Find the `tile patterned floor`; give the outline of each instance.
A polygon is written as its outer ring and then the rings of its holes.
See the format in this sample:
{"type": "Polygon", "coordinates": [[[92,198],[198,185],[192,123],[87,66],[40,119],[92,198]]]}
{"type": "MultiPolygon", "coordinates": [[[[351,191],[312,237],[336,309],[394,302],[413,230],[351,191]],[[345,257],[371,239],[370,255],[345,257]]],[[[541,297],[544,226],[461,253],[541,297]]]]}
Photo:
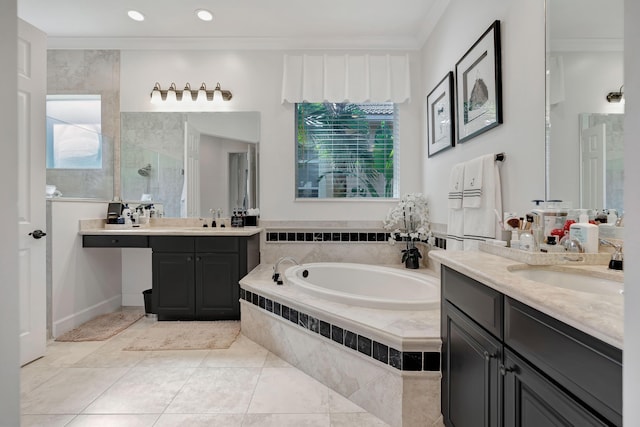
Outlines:
{"type": "Polygon", "coordinates": [[[226,350],[152,351],[125,351],[121,350],[137,335],[144,332],[155,320],[144,318],[108,341],[77,343],[49,342],[46,356],[21,369],[21,406],[23,427],[93,426],[142,427],[198,426],[243,427],[375,427],[388,425],[242,335],[226,350]]]}

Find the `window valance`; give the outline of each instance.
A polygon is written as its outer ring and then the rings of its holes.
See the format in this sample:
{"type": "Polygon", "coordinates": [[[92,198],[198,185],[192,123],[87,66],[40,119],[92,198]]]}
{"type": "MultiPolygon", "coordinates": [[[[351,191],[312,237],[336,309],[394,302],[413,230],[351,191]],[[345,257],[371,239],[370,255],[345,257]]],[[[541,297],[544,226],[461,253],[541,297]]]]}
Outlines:
{"type": "Polygon", "coordinates": [[[400,103],[410,100],[410,83],[409,58],[407,54],[399,55],[373,55],[369,54],[359,55],[284,55],[282,102],[298,103],[303,102],[349,102],[353,103],[372,102],[389,102],[400,103]]]}

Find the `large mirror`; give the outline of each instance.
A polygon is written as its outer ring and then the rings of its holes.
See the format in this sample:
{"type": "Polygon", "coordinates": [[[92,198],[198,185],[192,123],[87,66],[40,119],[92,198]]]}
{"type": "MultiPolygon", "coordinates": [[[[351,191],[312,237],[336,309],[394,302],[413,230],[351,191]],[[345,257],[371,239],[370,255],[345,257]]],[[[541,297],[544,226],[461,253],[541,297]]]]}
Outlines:
{"type": "Polygon", "coordinates": [[[575,208],[600,209],[615,209],[620,214],[623,210],[623,116],[624,112],[623,39],[623,12],[624,0],[546,0],[547,47],[547,128],[546,141],[547,177],[546,200],[559,199],[569,203],[575,208]]]}
{"type": "Polygon", "coordinates": [[[154,203],[165,217],[211,217],[211,209],[220,210],[223,216],[229,216],[233,209],[258,208],[258,144],[260,136],[260,117],[258,112],[122,112],[121,117],[121,166],[122,200],[134,202],[139,201],[154,203]]]}

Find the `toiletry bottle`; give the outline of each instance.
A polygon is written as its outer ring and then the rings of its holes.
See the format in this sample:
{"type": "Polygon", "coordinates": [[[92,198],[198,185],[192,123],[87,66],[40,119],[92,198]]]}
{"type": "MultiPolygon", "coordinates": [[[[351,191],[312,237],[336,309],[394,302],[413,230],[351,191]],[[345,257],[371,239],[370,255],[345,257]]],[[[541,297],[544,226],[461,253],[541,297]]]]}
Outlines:
{"type": "Polygon", "coordinates": [[[122,216],[124,219],[125,224],[131,225],[132,223],[132,213],[128,205],[129,204],[125,204],[124,208],[122,212],[122,216]]]}
{"type": "MultiPolygon", "coordinates": [[[[533,220],[530,233],[532,235],[533,241],[531,251],[539,251],[539,245],[544,242],[545,238],[544,229],[544,218],[542,215],[541,211],[534,210],[532,213],[533,220]]],[[[520,241],[521,239],[521,248],[523,243],[521,234],[520,241]]]]}
{"type": "Polygon", "coordinates": [[[537,251],[535,239],[533,234],[526,230],[521,232],[519,238],[519,249],[532,252],[537,251]]]}
{"type": "Polygon", "coordinates": [[[518,232],[513,232],[511,238],[509,246],[513,249],[520,249],[520,244],[518,232]]]}
{"type": "Polygon", "coordinates": [[[210,213],[212,214],[212,218],[211,227],[213,228],[217,227],[217,225],[215,215],[215,209],[210,209],[210,213]]]}
{"type": "Polygon", "coordinates": [[[599,230],[597,225],[589,223],[589,219],[588,214],[584,213],[580,215],[578,223],[571,224],[570,229],[570,238],[578,240],[586,253],[598,253],[599,249],[599,245],[598,236],[599,230]]]}

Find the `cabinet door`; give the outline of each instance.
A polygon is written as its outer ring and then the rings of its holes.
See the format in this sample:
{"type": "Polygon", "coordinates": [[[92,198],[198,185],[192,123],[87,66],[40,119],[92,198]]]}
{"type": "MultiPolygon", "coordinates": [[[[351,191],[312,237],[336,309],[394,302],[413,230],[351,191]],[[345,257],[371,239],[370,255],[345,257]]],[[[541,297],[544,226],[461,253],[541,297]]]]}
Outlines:
{"type": "Polygon", "coordinates": [[[196,315],[198,319],[207,320],[227,320],[240,318],[239,297],[239,254],[230,253],[202,254],[196,253],[196,280],[195,284],[196,296],[196,315]]]}
{"type": "Polygon", "coordinates": [[[501,356],[502,344],[447,301],[443,302],[444,321],[442,355],[443,359],[442,374],[442,408],[445,424],[451,427],[498,427],[500,423],[499,415],[501,408],[499,384],[500,376],[498,369],[501,356]]]}
{"type": "Polygon", "coordinates": [[[194,267],[194,255],[190,253],[153,253],[152,260],[152,279],[153,287],[152,300],[157,312],[158,320],[187,319],[193,319],[195,314],[195,299],[194,282],[195,278],[194,267]]]}
{"type": "Polygon", "coordinates": [[[583,427],[608,425],[596,417],[571,396],[566,393],[545,377],[533,369],[525,362],[506,348],[504,366],[504,427],[536,427],[577,426],[583,427]]]}

